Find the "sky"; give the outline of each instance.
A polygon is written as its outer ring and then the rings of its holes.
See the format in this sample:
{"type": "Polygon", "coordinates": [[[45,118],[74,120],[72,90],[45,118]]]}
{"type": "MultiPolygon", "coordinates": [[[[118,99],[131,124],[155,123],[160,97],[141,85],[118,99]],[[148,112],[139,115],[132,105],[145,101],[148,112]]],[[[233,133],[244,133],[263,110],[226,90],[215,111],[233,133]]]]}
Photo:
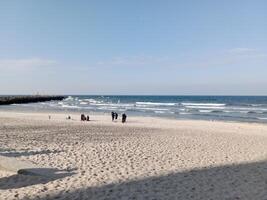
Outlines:
{"type": "Polygon", "coordinates": [[[133,0],[114,0],[110,1],[98,0],[64,0],[59,1],[51,0],[1,0],[0,5],[0,94],[67,94],[162,95],[267,95],[267,0],[262,0],[133,0]]]}

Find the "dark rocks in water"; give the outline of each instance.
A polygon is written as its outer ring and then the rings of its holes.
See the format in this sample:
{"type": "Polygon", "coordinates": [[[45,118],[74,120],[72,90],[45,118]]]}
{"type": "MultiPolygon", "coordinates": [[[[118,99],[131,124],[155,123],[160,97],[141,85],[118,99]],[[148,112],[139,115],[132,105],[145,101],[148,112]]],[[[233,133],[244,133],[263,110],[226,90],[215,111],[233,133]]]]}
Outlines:
{"type": "Polygon", "coordinates": [[[31,103],[43,102],[47,101],[58,100],[60,101],[64,99],[66,97],[64,96],[51,96],[35,95],[31,95],[33,96],[27,95],[29,96],[0,96],[0,105],[20,104],[31,103]]]}

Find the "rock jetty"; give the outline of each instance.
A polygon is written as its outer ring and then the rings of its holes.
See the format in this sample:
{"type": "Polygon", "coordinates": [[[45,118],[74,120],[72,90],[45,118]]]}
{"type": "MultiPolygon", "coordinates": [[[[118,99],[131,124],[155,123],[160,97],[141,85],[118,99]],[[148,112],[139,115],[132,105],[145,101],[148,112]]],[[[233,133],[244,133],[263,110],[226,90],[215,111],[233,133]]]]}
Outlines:
{"type": "Polygon", "coordinates": [[[26,96],[0,96],[0,105],[20,104],[29,103],[43,102],[47,101],[58,100],[62,100],[66,97],[64,96],[53,96],[35,95],[28,95],[26,96]]]}

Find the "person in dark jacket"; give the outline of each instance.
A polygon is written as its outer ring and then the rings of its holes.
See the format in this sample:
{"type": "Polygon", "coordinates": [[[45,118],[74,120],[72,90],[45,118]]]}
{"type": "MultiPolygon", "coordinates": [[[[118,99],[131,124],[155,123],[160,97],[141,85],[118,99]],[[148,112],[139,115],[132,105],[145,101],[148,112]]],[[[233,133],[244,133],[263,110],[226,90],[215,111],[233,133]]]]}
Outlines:
{"type": "Polygon", "coordinates": [[[119,119],[118,118],[118,113],[115,112],[115,120],[119,119]]]}
{"type": "Polygon", "coordinates": [[[116,113],[112,112],[111,111],[112,121],[114,121],[115,115],[115,114],[116,113]]]}
{"type": "Polygon", "coordinates": [[[122,123],[125,123],[126,121],[127,116],[124,112],[122,115],[122,123]]]}
{"type": "Polygon", "coordinates": [[[85,121],[86,119],[85,115],[83,114],[81,114],[81,121],[85,121]]]}

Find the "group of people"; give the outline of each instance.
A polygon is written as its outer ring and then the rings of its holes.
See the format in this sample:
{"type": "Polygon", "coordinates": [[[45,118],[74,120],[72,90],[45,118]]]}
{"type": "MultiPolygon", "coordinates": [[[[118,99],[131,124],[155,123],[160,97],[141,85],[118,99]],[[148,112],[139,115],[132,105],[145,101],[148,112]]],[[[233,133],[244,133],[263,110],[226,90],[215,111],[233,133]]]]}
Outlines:
{"type": "MultiPolygon", "coordinates": [[[[89,115],[81,114],[81,121],[90,121],[90,119],[89,115]]],[[[117,115],[119,114],[115,112],[111,112],[112,121],[117,120],[119,115],[117,115]]],[[[124,112],[122,115],[122,123],[125,123],[126,121],[127,116],[124,112]]],[[[72,119],[71,116],[66,116],[68,117],[65,119],[70,120],[72,119]]],[[[48,117],[50,121],[51,117],[51,116],[49,115],[48,117]]]]}
{"type": "Polygon", "coordinates": [[[90,119],[89,115],[85,116],[84,114],[81,114],[81,121],[90,121],[90,119]]]}
{"type": "MultiPolygon", "coordinates": [[[[118,118],[118,113],[114,112],[111,112],[112,121],[119,119],[118,118]]],[[[125,123],[126,121],[127,116],[124,112],[122,115],[122,123],[125,123]]]]}
{"type": "Polygon", "coordinates": [[[118,119],[118,113],[114,112],[111,112],[112,120],[113,121],[118,119]]]}

